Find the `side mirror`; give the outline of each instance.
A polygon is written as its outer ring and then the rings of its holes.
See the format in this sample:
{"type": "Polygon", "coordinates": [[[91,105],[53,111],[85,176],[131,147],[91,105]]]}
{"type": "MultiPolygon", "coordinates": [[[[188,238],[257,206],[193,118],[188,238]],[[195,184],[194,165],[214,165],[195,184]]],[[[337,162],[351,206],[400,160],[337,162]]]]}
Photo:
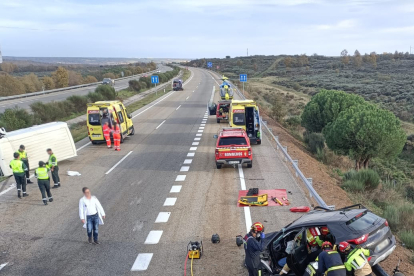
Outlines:
{"type": "Polygon", "coordinates": [[[126,116],[130,119],[132,119],[132,115],[130,114],[129,114],[126,116]]]}
{"type": "Polygon", "coordinates": [[[218,137],[217,133],[216,135],[213,135],[213,138],[217,139],[218,137]]]}

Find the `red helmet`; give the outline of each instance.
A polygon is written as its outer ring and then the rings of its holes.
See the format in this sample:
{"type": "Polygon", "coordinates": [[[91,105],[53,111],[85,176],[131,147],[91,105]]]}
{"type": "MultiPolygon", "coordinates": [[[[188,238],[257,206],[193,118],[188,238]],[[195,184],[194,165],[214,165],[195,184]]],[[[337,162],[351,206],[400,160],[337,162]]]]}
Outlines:
{"type": "Polygon", "coordinates": [[[264,231],[264,227],[262,223],[258,222],[256,222],[252,225],[251,229],[258,232],[262,232],[264,231]]]}
{"type": "Polygon", "coordinates": [[[351,249],[351,247],[349,243],[347,242],[341,242],[339,245],[339,251],[344,253],[345,252],[351,249]]]}
{"type": "Polygon", "coordinates": [[[321,227],[320,230],[321,234],[325,236],[329,234],[329,229],[326,227],[321,227]]]}
{"type": "Polygon", "coordinates": [[[328,248],[332,248],[333,247],[331,242],[327,241],[325,241],[324,243],[323,241],[321,248],[323,249],[328,248]]]}

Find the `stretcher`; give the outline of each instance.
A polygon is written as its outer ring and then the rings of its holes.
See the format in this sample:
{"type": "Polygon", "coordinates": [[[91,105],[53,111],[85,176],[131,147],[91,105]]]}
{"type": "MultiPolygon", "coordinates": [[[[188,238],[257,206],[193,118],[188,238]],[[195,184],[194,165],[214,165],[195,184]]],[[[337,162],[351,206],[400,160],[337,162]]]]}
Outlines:
{"type": "Polygon", "coordinates": [[[261,194],[263,195],[249,196],[242,196],[238,201],[241,205],[250,206],[267,206],[268,204],[268,195],[266,194],[261,194]]]}

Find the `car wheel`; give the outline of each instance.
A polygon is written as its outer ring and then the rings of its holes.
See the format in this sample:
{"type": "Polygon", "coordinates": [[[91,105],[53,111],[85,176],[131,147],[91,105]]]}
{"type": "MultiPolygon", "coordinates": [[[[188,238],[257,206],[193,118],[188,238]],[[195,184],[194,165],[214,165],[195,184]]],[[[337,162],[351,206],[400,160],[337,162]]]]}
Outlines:
{"type": "Polygon", "coordinates": [[[217,169],[221,169],[222,168],[222,164],[216,164],[217,169]]]}
{"type": "Polygon", "coordinates": [[[135,134],[134,126],[133,127],[132,125],[130,134],[131,136],[135,134]]]}
{"type": "Polygon", "coordinates": [[[220,123],[220,119],[217,119],[217,123],[220,123]]]}
{"type": "Polygon", "coordinates": [[[91,142],[94,146],[95,144],[96,146],[97,142],[92,140],[91,142]]]}
{"type": "Polygon", "coordinates": [[[256,144],[261,145],[261,140],[256,142],[258,143],[256,144]]]}
{"type": "Polygon", "coordinates": [[[121,133],[120,137],[121,135],[121,139],[120,143],[124,143],[124,137],[121,133]]]}
{"type": "Polygon", "coordinates": [[[252,163],[248,164],[247,163],[247,168],[252,168],[252,163]]]}

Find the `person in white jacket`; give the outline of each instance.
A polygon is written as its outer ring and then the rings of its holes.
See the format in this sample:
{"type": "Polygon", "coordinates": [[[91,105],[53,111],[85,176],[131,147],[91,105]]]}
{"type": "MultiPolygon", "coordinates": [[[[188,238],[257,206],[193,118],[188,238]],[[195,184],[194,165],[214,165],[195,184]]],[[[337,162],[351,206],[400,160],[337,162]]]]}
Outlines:
{"type": "Polygon", "coordinates": [[[88,241],[92,245],[92,237],[93,235],[94,244],[101,244],[98,240],[98,226],[104,224],[103,220],[105,217],[105,213],[103,208],[99,201],[95,196],[91,196],[91,192],[90,192],[89,188],[85,187],[82,190],[84,195],[79,202],[79,215],[82,222],[84,224],[83,227],[87,229],[88,241]]]}

